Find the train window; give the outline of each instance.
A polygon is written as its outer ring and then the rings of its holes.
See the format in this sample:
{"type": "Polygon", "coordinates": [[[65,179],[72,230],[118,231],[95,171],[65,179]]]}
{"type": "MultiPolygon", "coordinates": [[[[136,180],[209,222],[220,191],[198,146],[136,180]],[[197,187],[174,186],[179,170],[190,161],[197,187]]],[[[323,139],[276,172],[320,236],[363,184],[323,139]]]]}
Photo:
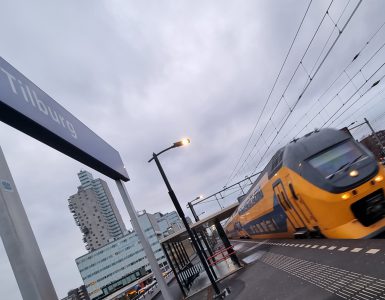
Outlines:
{"type": "Polygon", "coordinates": [[[367,156],[353,141],[349,140],[329,149],[315,156],[308,160],[309,164],[314,168],[318,170],[326,178],[331,178],[332,175],[338,172],[348,165],[358,160],[366,158],[367,156]]]}
{"type": "Polygon", "coordinates": [[[274,155],[271,161],[271,167],[268,178],[271,178],[273,174],[274,174],[280,169],[282,165],[282,161],[283,157],[284,149],[279,149],[274,155]]]}

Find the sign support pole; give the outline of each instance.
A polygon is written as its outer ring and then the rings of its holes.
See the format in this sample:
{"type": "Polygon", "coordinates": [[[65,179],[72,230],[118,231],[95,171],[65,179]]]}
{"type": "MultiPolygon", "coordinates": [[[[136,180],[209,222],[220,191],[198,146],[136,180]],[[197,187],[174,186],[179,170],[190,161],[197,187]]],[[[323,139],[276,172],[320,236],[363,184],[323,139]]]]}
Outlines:
{"type": "Polygon", "coordinates": [[[0,234],[23,299],[28,300],[57,300],[58,298],[36,240],[11,174],[2,150],[0,146],[0,234]]]}
{"type": "MultiPolygon", "coordinates": [[[[122,181],[120,180],[116,180],[116,183],[130,217],[133,228],[138,236],[145,253],[150,265],[152,272],[156,279],[161,291],[162,295],[165,300],[173,300],[159,266],[153,251],[141,228],[138,220],[138,216],[135,209],[131,199],[122,181]]],[[[177,274],[174,275],[177,276],[177,274]]]]}

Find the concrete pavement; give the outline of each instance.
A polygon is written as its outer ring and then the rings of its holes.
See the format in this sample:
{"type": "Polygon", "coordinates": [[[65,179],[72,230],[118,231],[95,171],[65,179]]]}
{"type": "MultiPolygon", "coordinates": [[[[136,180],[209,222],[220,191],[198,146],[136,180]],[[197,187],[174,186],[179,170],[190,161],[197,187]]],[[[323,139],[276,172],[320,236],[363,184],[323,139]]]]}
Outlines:
{"type": "MultiPolygon", "coordinates": [[[[221,288],[230,287],[231,293],[225,300],[240,299],[292,300],[303,299],[320,299],[385,300],[385,240],[334,240],[318,239],[316,240],[299,240],[233,241],[236,250],[246,267],[226,278],[219,283],[221,288]]],[[[213,299],[213,291],[209,288],[193,296],[191,300],[213,299]]],[[[175,294],[176,299],[182,299],[181,295],[175,294]]]]}

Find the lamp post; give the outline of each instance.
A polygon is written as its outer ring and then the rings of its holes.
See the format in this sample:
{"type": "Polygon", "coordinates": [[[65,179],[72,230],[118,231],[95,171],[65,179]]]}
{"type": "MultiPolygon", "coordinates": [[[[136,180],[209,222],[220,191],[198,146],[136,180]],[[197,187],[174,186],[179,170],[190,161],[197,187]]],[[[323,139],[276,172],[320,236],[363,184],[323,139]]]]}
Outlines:
{"type": "Polygon", "coordinates": [[[201,262],[214,289],[216,294],[219,295],[220,291],[217,284],[210,271],[207,262],[204,257],[195,238],[191,229],[186,219],[185,215],[177,198],[159,161],[158,156],[163,153],[171,149],[182,146],[188,145],[191,141],[188,139],[183,139],[180,141],[176,142],[171,146],[163,150],[156,154],[154,152],[152,158],[148,161],[149,163],[154,160],[165,183],[167,187],[169,195],[183,223],[196,251],[201,262]]]}

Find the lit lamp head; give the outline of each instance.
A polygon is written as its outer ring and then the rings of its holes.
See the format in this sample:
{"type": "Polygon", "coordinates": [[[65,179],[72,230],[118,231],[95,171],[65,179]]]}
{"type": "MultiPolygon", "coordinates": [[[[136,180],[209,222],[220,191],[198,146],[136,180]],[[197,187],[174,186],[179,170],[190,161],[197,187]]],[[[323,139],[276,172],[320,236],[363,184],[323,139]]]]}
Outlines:
{"type": "Polygon", "coordinates": [[[190,139],[186,138],[183,138],[183,139],[179,141],[174,143],[173,146],[176,147],[185,146],[189,144],[190,144],[190,139]]]}

